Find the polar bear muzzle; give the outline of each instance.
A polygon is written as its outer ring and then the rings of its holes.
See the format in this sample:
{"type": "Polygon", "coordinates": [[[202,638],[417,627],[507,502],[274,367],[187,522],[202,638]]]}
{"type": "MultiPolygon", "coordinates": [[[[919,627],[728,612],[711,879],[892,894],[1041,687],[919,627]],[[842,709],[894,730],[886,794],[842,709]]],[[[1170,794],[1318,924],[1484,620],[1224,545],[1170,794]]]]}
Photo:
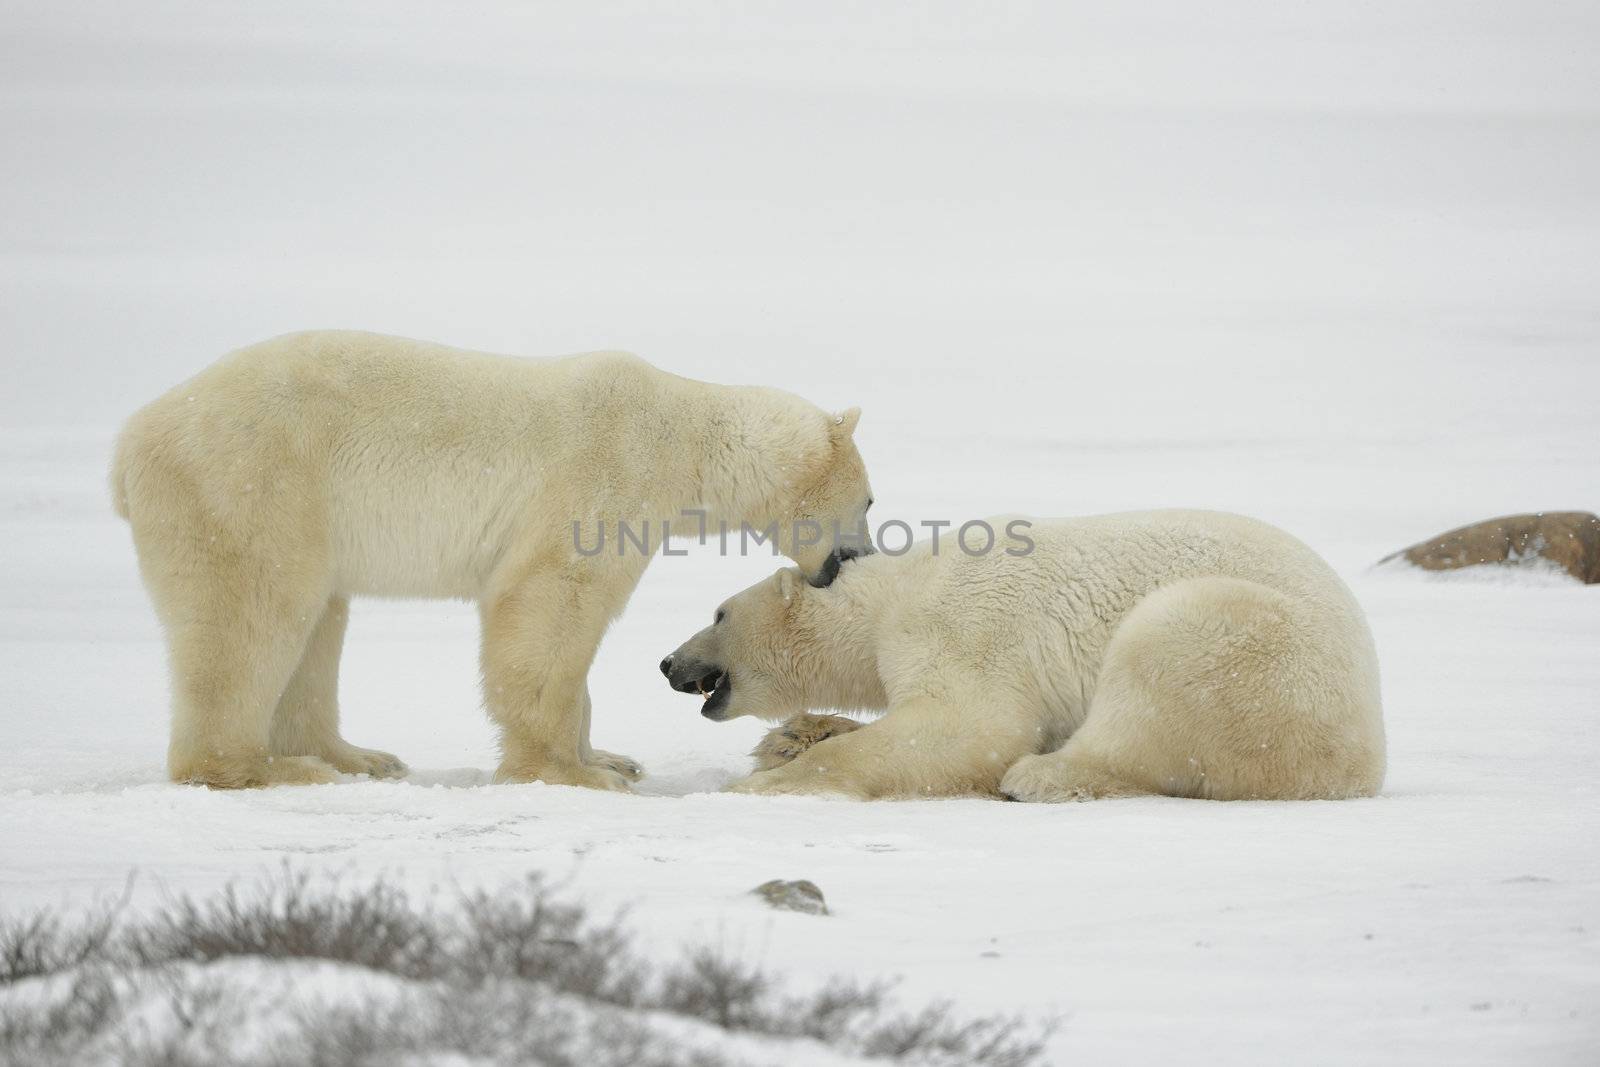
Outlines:
{"type": "Polygon", "coordinates": [[[826,557],[817,575],[808,578],[808,583],[815,588],[825,588],[833,583],[844,563],[870,553],[870,549],[865,550],[850,546],[840,546],[826,557]]]}

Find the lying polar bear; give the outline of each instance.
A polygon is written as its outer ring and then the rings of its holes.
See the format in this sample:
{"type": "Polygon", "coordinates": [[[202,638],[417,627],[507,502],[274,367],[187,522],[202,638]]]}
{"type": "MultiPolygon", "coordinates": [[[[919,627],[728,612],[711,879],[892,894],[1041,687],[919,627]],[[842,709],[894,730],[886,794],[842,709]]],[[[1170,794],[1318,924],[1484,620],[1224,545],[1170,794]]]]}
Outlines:
{"type": "Polygon", "coordinates": [[[745,714],[784,720],[809,708],[888,709],[885,717],[865,727],[808,716],[771,735],[757,752],[765,768],[731,787],[749,793],[840,793],[859,798],[991,794],[1042,802],[1153,794],[1219,799],[1342,798],[1375,794],[1384,780],[1385,750],[1375,649],[1361,609],[1330,567],[1305,545],[1271,526],[1239,516],[1197,511],[1160,511],[1033,523],[1031,554],[968,556],[947,541],[937,555],[925,541],[901,556],[871,555],[852,563],[828,589],[812,589],[787,569],[724,602],[709,625],[661,664],[674,689],[705,694],[704,716],[721,721],[745,714]]]}
{"type": "Polygon", "coordinates": [[[640,769],[629,759],[590,748],[587,673],[604,630],[620,612],[671,523],[680,535],[720,522],[772,532],[776,545],[818,583],[829,581],[851,548],[819,533],[860,528],[871,493],[852,435],[859,411],[834,416],[780,390],[714,385],[669,375],[626,353],[594,353],[552,360],[520,359],[365,333],[324,331],[286,335],[234,352],[133,415],[119,439],[111,484],[114,506],[130,522],[142,574],[168,638],[173,695],[169,772],[173,779],[229,787],[332,781],[336,772],[393,775],[405,770],[394,756],[348,744],[338,732],[337,671],[351,595],[473,598],[481,605],[484,700],[502,735],[497,780],[546,782],[623,790],[640,769]]]}

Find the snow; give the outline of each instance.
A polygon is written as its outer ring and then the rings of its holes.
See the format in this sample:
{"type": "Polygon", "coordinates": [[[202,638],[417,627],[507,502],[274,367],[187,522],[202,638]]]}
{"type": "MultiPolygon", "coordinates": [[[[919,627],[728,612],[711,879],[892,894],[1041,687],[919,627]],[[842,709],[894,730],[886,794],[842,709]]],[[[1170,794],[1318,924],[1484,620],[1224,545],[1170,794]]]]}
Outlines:
{"type": "Polygon", "coordinates": [[[1063,1016],[1051,1061],[1585,1063],[1600,1042],[1599,616],[1595,591],[1544,573],[1446,579],[1369,565],[1427,535],[1504,512],[1596,508],[1595,410],[1600,391],[1600,79],[1597,10],[1577,4],[1284,5],[1230,1],[1218,5],[907,12],[674,5],[679,13],[270,5],[227,15],[208,5],[9,4],[0,65],[0,359],[0,540],[0,911],[115,896],[135,869],[135,902],[216,888],[283,862],[436,886],[499,885],[540,869],[603,910],[625,906],[646,950],[719,943],[803,978],[901,975],[903,998],[1063,1016]],[[654,563],[594,667],[595,743],[646,763],[639,797],[485,784],[496,754],[476,693],[475,612],[461,604],[357,603],[341,681],[348,737],[408,760],[411,779],[224,795],[164,783],[165,663],[125,529],[111,514],[103,477],[118,419],[227,348],[296,327],[357,326],[530,355],[623,346],[689,376],[780,385],[837,409],[857,403],[880,521],[1198,505],[1252,513],[1297,533],[1334,561],[1370,612],[1382,659],[1391,771],[1382,797],[1345,803],[1225,804],[1153,798],[1051,808],[972,801],[873,804],[725,795],[761,725],[707,723],[654,667],[730,593],[771,570],[771,558],[720,559],[707,547],[654,563]],[[769,878],[809,878],[825,891],[831,916],[772,913],[746,892],[769,878]]]}

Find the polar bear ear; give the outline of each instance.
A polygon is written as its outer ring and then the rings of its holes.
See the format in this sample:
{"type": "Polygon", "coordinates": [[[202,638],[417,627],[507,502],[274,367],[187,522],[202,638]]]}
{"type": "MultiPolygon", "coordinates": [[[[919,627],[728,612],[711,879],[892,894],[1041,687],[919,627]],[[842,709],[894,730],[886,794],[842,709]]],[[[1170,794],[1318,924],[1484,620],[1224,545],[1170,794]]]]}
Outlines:
{"type": "Polygon", "coordinates": [[[792,600],[799,586],[795,570],[791,568],[782,568],[775,575],[778,591],[786,603],[792,600]]]}
{"type": "Polygon", "coordinates": [[[847,437],[853,434],[859,422],[862,410],[858,407],[852,407],[834,416],[833,422],[835,437],[847,437]]]}

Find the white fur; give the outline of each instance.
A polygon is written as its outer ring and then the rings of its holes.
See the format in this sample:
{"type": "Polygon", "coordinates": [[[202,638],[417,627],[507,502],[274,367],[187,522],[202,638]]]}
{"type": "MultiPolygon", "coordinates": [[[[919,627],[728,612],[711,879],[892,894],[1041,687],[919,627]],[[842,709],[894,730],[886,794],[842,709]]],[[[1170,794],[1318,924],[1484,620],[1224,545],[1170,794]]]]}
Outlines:
{"type": "Polygon", "coordinates": [[[482,607],[484,698],[503,735],[499,778],[623,788],[633,762],[589,749],[586,675],[604,630],[625,604],[670,520],[685,534],[682,509],[704,508],[712,521],[780,523],[785,553],[815,575],[829,547],[805,545],[789,534],[795,520],[858,522],[870,489],[850,435],[858,412],[836,417],[777,390],[716,386],[667,374],[626,353],[595,353],[551,360],[511,358],[366,333],[327,331],[287,335],[234,352],[135,414],[119,439],[111,486],[116,508],[131,524],[143,575],[169,639],[174,721],[168,762],[173,778],[229,786],[330,780],[335,772],[399,773],[395,757],[348,745],[337,734],[336,674],[349,596],[468,597],[482,607]],[[614,523],[650,524],[649,551],[616,552],[614,523]],[[587,558],[574,548],[574,519],[591,547],[601,521],[612,525],[605,553],[587,558]]]}
{"type": "Polygon", "coordinates": [[[936,557],[926,541],[899,559],[881,554],[850,563],[828,589],[811,589],[786,570],[727,601],[723,623],[706,629],[674,654],[728,672],[726,715],[757,714],[778,720],[812,707],[888,710],[868,727],[823,740],[786,765],[752,775],[734,789],[762,793],[836,792],[859,797],[995,794],[1042,802],[1153,793],[1206,798],[1338,798],[1373,794],[1381,787],[1385,761],[1376,654],[1364,616],[1348,590],[1321,558],[1293,537],[1258,521],[1218,512],[1166,511],[1035,522],[1031,555],[969,557],[946,539],[936,557]]]}

